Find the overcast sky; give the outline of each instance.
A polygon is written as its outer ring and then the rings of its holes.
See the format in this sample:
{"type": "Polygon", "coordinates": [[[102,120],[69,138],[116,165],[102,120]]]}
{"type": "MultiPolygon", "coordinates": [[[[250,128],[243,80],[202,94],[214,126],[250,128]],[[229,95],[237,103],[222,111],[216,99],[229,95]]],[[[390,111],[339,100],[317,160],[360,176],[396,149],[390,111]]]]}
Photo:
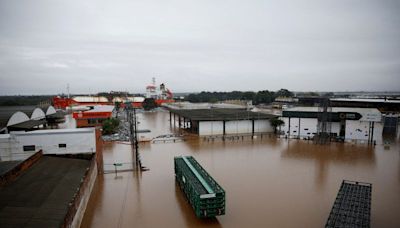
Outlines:
{"type": "Polygon", "coordinates": [[[121,90],[132,92],[144,92],[152,77],[156,77],[158,83],[165,82],[170,89],[177,92],[249,90],[277,90],[281,88],[297,91],[400,91],[400,1],[376,0],[296,0],[256,1],[202,0],[198,1],[152,0],[135,1],[63,0],[0,0],[0,94],[55,94],[65,92],[68,82],[72,93],[95,93],[100,91],[121,90]]]}

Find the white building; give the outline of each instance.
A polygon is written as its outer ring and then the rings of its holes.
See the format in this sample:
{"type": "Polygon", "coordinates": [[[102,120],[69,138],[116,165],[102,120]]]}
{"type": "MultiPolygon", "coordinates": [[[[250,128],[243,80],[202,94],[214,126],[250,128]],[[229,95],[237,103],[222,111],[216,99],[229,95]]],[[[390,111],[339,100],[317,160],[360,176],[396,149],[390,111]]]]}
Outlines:
{"type": "Polygon", "coordinates": [[[64,129],[44,130],[40,130],[28,132],[12,132],[9,134],[0,134],[0,161],[4,161],[23,160],[42,149],[43,154],[71,154],[94,153],[96,152],[96,143],[95,128],[83,128],[81,129],[64,129]]]}

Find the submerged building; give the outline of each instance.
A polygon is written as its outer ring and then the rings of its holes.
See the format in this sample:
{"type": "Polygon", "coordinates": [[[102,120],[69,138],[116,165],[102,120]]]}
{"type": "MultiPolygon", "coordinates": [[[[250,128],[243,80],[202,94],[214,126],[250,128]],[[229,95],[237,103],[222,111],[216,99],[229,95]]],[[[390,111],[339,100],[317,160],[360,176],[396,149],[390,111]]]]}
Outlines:
{"type": "Polygon", "coordinates": [[[169,109],[170,113],[170,120],[172,125],[185,130],[189,132],[197,134],[201,136],[210,135],[239,135],[247,134],[252,135],[266,133],[272,133],[274,130],[270,123],[270,119],[276,116],[257,112],[253,112],[241,109],[221,109],[223,108],[216,109],[213,108],[209,109],[169,109]]]}
{"type": "MultiPolygon", "coordinates": [[[[336,107],[332,107],[331,111],[328,113],[329,131],[332,138],[343,140],[363,140],[372,142],[374,139],[374,135],[381,134],[382,128],[377,128],[374,123],[381,123],[382,119],[382,114],[377,108],[358,108],[336,107]]],[[[282,126],[281,131],[286,137],[303,138],[311,138],[317,134],[318,130],[318,120],[321,114],[318,107],[295,107],[283,110],[281,119],[286,123],[282,126]]]]}

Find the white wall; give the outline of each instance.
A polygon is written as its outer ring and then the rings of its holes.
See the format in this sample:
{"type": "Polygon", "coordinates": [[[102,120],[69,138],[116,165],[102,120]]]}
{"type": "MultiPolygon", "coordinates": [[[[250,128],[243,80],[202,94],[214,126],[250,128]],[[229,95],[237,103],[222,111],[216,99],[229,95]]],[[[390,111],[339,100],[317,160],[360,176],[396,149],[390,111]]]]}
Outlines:
{"type": "Polygon", "coordinates": [[[226,121],[225,126],[226,135],[227,134],[241,134],[252,133],[252,121],[250,120],[240,120],[236,121],[236,120],[234,121],[226,121]]]}
{"type": "Polygon", "coordinates": [[[273,127],[271,125],[269,120],[255,120],[254,132],[255,131],[257,133],[273,133],[274,131],[273,127]]]}
{"type": "Polygon", "coordinates": [[[332,122],[331,125],[331,133],[336,133],[339,137],[340,133],[340,122],[332,122]]]}
{"type": "MultiPolygon", "coordinates": [[[[233,120],[235,121],[225,121],[225,134],[252,134],[252,120],[237,120],[239,121],[233,120]]],[[[223,135],[223,121],[199,121],[199,136],[206,135],[223,135]]],[[[254,129],[255,133],[259,133],[263,132],[270,133],[274,131],[270,124],[269,120],[255,120],[254,129]]]]}
{"type": "Polygon", "coordinates": [[[199,121],[199,134],[200,136],[205,135],[222,135],[223,133],[223,121],[199,121]]]}
{"type": "Polygon", "coordinates": [[[8,139],[5,134],[0,140],[0,157],[1,161],[20,160],[24,160],[36,152],[42,150],[44,154],[67,154],[90,153],[94,153],[96,150],[96,145],[95,132],[94,128],[87,128],[83,129],[70,129],[66,130],[62,129],[48,130],[41,130],[29,132],[13,132],[8,135],[8,139]],[[29,145],[35,145],[35,151],[23,151],[23,146],[27,146],[29,145]],[[60,148],[58,144],[66,144],[66,148],[60,148]]]}
{"type": "MultiPolygon", "coordinates": [[[[313,118],[300,118],[300,126],[299,123],[299,118],[291,118],[290,121],[290,133],[291,137],[299,136],[298,135],[300,129],[300,137],[312,137],[315,135],[312,133],[317,133],[317,126],[318,122],[317,119],[313,118]]],[[[281,126],[281,130],[286,134],[284,135],[288,135],[289,125],[289,118],[283,117],[279,118],[285,122],[284,126],[281,126]]]]}
{"type": "MultiPolygon", "coordinates": [[[[346,139],[347,139],[368,140],[369,126],[369,122],[359,121],[351,121],[347,120],[346,123],[346,139]]],[[[374,140],[378,139],[376,138],[381,138],[382,133],[383,127],[381,122],[375,122],[373,136],[374,140]]]]}

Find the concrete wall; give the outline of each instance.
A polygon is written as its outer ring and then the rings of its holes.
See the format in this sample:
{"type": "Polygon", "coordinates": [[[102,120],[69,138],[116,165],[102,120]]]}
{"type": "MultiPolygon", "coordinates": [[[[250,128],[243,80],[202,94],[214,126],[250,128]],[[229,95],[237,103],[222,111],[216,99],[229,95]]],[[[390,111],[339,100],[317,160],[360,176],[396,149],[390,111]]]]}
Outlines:
{"type": "Polygon", "coordinates": [[[68,154],[91,153],[96,152],[96,145],[95,128],[89,128],[87,129],[71,129],[65,130],[61,129],[26,132],[14,132],[8,135],[3,135],[0,139],[0,161],[23,160],[40,150],[42,150],[43,154],[68,154]],[[24,151],[22,147],[35,144],[35,151],[24,151]],[[65,148],[60,146],[59,144],[66,144],[65,148]]]}
{"type": "Polygon", "coordinates": [[[223,133],[223,122],[221,121],[200,121],[199,124],[199,135],[222,135],[223,133]]]}
{"type": "Polygon", "coordinates": [[[236,121],[227,121],[226,124],[226,134],[243,134],[252,133],[252,121],[250,120],[240,120],[236,121]]]}
{"type": "MultiPolygon", "coordinates": [[[[252,134],[252,120],[238,120],[238,121],[234,120],[235,121],[225,121],[225,134],[252,134]]],[[[199,121],[199,136],[206,135],[223,135],[223,121],[199,121]]],[[[270,133],[274,131],[270,124],[269,120],[254,120],[254,133],[270,133]]]]}
{"type": "Polygon", "coordinates": [[[70,217],[67,216],[63,225],[63,227],[79,228],[83,219],[93,188],[98,175],[98,170],[96,162],[95,163],[93,159],[91,166],[82,183],[81,184],[79,191],[73,203],[70,207],[67,215],[70,215],[70,217]]]}

